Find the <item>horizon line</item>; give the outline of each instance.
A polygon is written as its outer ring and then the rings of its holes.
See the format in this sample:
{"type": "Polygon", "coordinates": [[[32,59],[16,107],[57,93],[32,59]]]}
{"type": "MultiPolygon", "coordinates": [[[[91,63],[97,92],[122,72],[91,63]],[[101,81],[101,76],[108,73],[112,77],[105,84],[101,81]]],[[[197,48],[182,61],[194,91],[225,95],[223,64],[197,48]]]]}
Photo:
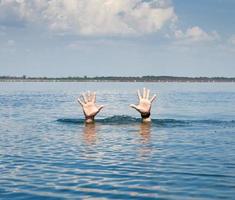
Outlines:
{"type": "Polygon", "coordinates": [[[67,79],[65,78],[72,79],[77,78],[82,79],[86,79],[105,78],[193,78],[191,79],[198,78],[210,78],[208,79],[216,78],[216,79],[220,78],[231,79],[235,79],[235,75],[234,77],[222,76],[184,76],[166,75],[145,75],[141,76],[135,75],[137,76],[125,75],[126,76],[118,75],[114,75],[96,76],[90,76],[86,75],[78,76],[74,76],[70,75],[66,76],[38,76],[16,75],[0,75],[0,79],[10,78],[29,79],[67,79]]]}

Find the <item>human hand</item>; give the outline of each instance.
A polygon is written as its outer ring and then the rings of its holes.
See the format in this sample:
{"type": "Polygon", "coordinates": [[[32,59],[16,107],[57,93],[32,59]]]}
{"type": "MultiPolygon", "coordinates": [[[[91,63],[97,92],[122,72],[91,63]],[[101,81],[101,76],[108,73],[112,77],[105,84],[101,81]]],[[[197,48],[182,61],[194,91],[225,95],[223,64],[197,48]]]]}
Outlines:
{"type": "Polygon", "coordinates": [[[88,91],[87,93],[83,94],[82,93],[83,101],[79,98],[77,99],[80,104],[81,105],[86,119],[86,123],[89,123],[94,121],[94,118],[100,111],[104,106],[103,105],[97,106],[95,102],[96,102],[96,94],[97,93],[93,92],[92,93],[88,91]]]}
{"type": "Polygon", "coordinates": [[[150,90],[145,88],[143,88],[143,95],[142,97],[139,89],[137,92],[139,100],[139,104],[137,105],[132,104],[129,106],[135,109],[140,113],[142,118],[143,118],[143,121],[151,121],[150,116],[151,107],[152,103],[156,98],[156,95],[154,95],[151,99],[150,96],[150,90]]]}

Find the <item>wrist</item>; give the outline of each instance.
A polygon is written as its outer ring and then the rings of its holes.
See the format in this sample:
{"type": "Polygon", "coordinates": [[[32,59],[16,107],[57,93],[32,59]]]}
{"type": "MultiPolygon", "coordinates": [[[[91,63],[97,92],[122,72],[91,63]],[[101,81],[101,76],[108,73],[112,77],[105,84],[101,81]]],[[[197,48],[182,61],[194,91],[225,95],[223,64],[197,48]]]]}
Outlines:
{"type": "Polygon", "coordinates": [[[145,113],[141,113],[141,115],[143,122],[150,122],[151,120],[150,115],[152,114],[149,112],[145,113]]]}
{"type": "Polygon", "coordinates": [[[144,119],[149,118],[151,114],[150,112],[144,112],[146,113],[141,113],[141,117],[144,119]]]}
{"type": "Polygon", "coordinates": [[[142,122],[151,122],[151,118],[150,117],[148,118],[142,118],[142,122]]]}
{"type": "Polygon", "coordinates": [[[85,122],[88,123],[93,123],[94,121],[94,117],[86,117],[85,122]]]}

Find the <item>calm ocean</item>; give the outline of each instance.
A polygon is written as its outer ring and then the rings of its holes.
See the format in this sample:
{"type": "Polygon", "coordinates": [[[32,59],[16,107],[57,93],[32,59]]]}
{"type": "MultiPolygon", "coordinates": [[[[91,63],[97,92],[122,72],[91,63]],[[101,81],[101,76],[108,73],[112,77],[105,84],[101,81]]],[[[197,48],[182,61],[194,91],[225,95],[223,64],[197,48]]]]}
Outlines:
{"type": "Polygon", "coordinates": [[[0,199],[34,199],[160,199],[177,199],[182,200],[193,199],[235,199],[235,83],[58,83],[0,83],[0,199]],[[142,124],[138,113],[128,106],[132,103],[137,103],[136,89],[144,87],[150,88],[152,92],[157,94],[157,99],[152,106],[152,124],[142,124]],[[85,90],[97,91],[97,104],[102,104],[106,107],[99,113],[95,124],[85,125],[83,121],[83,113],[76,99],[85,90]]]}

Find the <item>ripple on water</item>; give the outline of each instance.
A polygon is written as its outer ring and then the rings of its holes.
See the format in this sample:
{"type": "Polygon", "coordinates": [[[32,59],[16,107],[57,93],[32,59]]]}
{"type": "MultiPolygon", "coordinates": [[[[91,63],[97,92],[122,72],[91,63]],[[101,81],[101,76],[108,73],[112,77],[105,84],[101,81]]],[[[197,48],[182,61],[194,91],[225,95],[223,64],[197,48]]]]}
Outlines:
{"type": "MultiPolygon", "coordinates": [[[[120,199],[234,199],[235,193],[235,137],[234,130],[235,126],[234,115],[234,86],[230,88],[228,92],[221,91],[211,92],[211,84],[208,92],[200,92],[205,90],[205,85],[199,85],[200,90],[192,84],[188,87],[182,85],[154,84],[147,85],[154,91],[158,88],[160,95],[156,105],[153,109],[153,119],[151,125],[142,124],[139,118],[127,116],[121,116],[120,113],[127,113],[126,104],[136,102],[136,97],[132,92],[141,85],[131,84],[127,87],[121,84],[114,85],[107,83],[100,86],[99,102],[112,105],[97,117],[96,124],[86,126],[75,102],[80,90],[88,87],[97,88],[97,83],[90,85],[86,83],[67,84],[65,89],[49,83],[49,92],[43,83],[43,88],[38,88],[37,83],[29,89],[23,88],[21,92],[13,90],[11,85],[9,90],[0,91],[0,199],[120,199]]],[[[128,115],[137,116],[134,111],[128,110],[128,115]]]]}

